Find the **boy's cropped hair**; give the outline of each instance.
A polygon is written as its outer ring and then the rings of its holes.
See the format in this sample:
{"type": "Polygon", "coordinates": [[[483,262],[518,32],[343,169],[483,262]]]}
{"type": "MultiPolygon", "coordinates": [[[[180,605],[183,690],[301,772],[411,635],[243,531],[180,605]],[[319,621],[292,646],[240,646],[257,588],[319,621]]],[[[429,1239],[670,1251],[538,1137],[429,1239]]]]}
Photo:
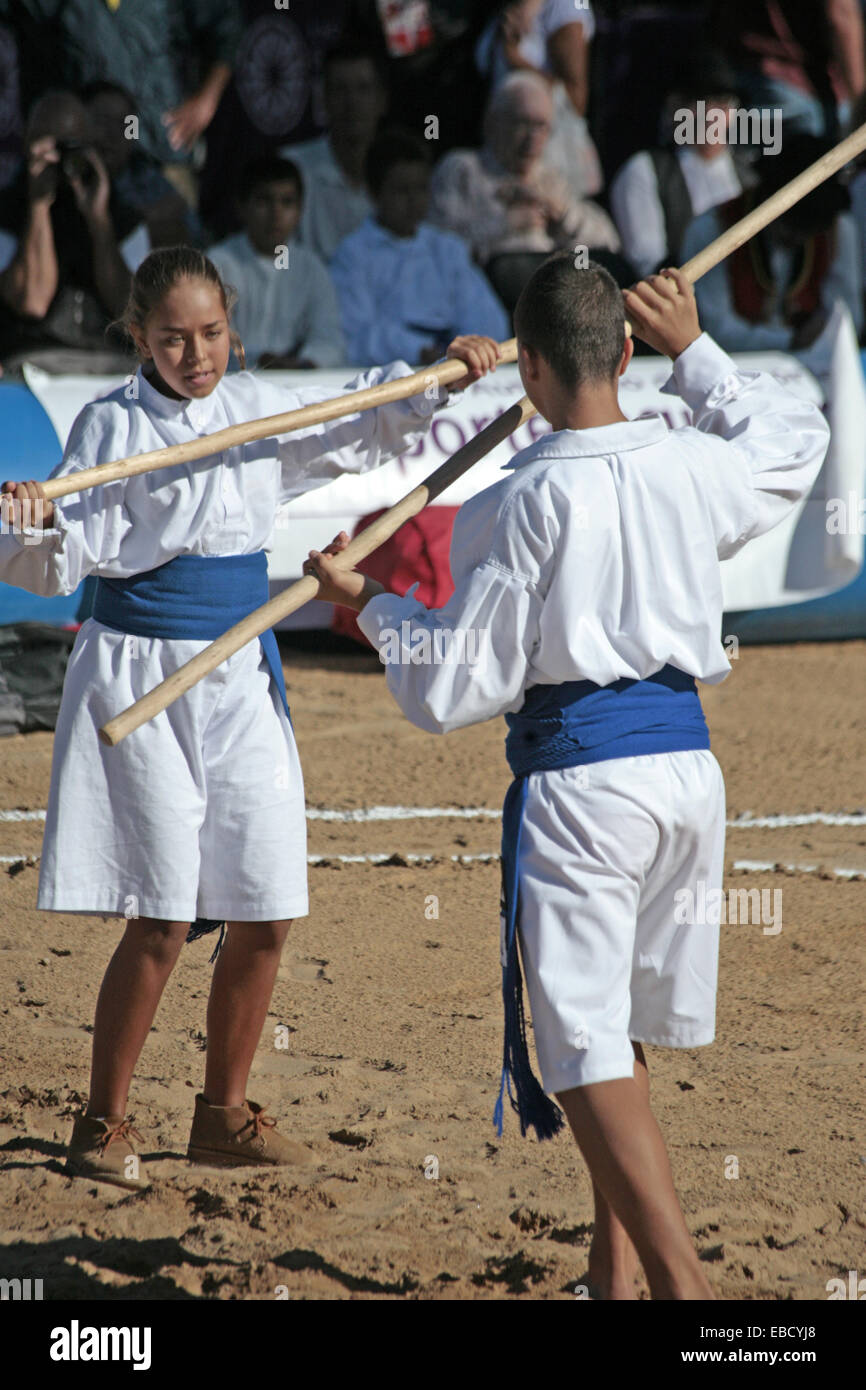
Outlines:
{"type": "Polygon", "coordinates": [[[576,267],[572,252],[558,253],[541,264],[524,286],[514,311],[514,327],[518,341],[535,350],[544,358],[564,387],[573,392],[587,382],[609,381],[614,378],[624,350],[626,319],[622,292],[609,272],[592,259],[586,267],[576,267]]]}
{"type": "Polygon", "coordinates": [[[380,130],[371,144],[365,160],[365,178],[368,189],[374,198],[378,195],[391,168],[398,163],[422,164],[429,170],[432,162],[428,143],[413,132],[397,127],[391,127],[380,130]]]}
{"type": "Polygon", "coordinates": [[[243,169],[238,182],[237,197],[240,203],[244,203],[256,189],[264,185],[282,182],[291,182],[296,186],[300,199],[304,194],[303,179],[299,167],[290,159],[272,155],[258,158],[249,162],[243,169]]]}

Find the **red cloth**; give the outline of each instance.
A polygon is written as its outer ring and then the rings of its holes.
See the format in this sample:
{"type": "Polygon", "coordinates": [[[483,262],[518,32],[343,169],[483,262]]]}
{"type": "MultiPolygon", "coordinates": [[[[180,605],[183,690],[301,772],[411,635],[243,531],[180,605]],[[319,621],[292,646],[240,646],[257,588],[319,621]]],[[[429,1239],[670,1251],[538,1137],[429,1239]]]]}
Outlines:
{"type": "MultiPolygon", "coordinates": [[[[449,561],[452,529],[458,507],[430,506],[407,522],[366,560],[357,566],[359,570],[382,583],[390,590],[402,596],[416,581],[420,584],[415,596],[428,607],[439,607],[448,601],[454,590],[449,561]]],[[[336,607],[332,630],[370,647],[368,640],[358,629],[355,612],[345,607],[336,607]]],[[[378,511],[361,519],[355,529],[355,535],[383,513],[378,511]]]]}

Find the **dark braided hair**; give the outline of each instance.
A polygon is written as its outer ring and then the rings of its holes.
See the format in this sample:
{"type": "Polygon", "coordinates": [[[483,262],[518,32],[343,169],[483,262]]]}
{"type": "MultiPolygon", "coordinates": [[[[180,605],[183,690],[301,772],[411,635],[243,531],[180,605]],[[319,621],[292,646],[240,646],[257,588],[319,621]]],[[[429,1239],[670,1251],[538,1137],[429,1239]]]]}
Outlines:
{"type": "MultiPolygon", "coordinates": [[[[131,337],[130,326],[143,327],[148,317],[171,290],[183,279],[200,280],[212,285],[219,291],[227,317],[230,323],[231,312],[237,300],[237,292],[233,287],[224,283],[215,265],[202,251],[187,244],[153,250],[133,274],[128,301],[118,323],[131,337]]],[[[242,368],[245,368],[245,355],[243,345],[237,331],[230,329],[230,342],[242,368]]]]}

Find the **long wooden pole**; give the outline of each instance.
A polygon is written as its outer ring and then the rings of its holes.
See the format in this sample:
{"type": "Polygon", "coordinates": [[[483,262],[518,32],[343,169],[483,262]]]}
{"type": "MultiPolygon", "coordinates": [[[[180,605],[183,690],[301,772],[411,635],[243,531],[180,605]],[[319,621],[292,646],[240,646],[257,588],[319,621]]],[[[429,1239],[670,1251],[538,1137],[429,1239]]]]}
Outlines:
{"type": "MultiPolygon", "coordinates": [[[[99,732],[105,742],[114,745],[164,708],[246,643],[316,595],[320,583],[312,576],[306,576],[234,627],[142,699],[110,721],[99,732]]],[[[866,149],[866,123],[856,130],[682,266],[682,271],[693,283],[866,149]]],[[[525,397],[455,454],[450,460],[357,537],[341,552],[338,562],[350,569],[368,555],[407,520],[535,411],[525,397]],[[447,482],[436,481],[447,475],[447,482]]]]}
{"type": "MultiPolygon", "coordinates": [[[[292,432],[407,398],[422,392],[434,382],[442,386],[458,383],[470,370],[462,360],[450,359],[445,362],[422,369],[402,378],[358,391],[348,391],[334,398],[280,414],[237,424],[183,443],[108,462],[49,480],[43,483],[45,497],[54,499],[113,481],[214,455],[239,445],[292,432]]],[[[516,361],[516,340],[512,339],[500,344],[502,363],[516,361]]]]}
{"type": "MultiPolygon", "coordinates": [[[[153,718],[229,657],[276,623],[318,595],[320,584],[315,576],[307,575],[251,613],[151,691],[100,729],[99,737],[113,747],[142,724],[153,718]]],[[[479,460],[516,430],[536,410],[524,396],[466,444],[430,475],[355,537],[337,558],[337,564],[347,569],[353,568],[376,549],[406,521],[419,512],[479,460]]]]}

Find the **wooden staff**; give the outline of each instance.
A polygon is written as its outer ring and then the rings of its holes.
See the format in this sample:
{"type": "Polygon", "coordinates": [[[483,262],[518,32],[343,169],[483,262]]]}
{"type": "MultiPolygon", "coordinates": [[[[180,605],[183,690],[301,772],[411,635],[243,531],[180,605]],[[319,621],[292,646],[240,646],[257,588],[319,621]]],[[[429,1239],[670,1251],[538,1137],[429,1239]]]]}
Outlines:
{"type": "MultiPolygon", "coordinates": [[[[321,584],[315,576],[307,575],[251,613],[151,691],[100,729],[99,737],[113,747],[142,724],[153,718],[229,657],[318,594],[321,584]]],[[[356,536],[335,559],[341,568],[352,569],[381,545],[406,521],[417,514],[479,460],[516,430],[536,410],[524,396],[468,442],[422,482],[356,536]]]]}
{"type": "MultiPolygon", "coordinates": [[[[407,398],[422,392],[434,381],[442,386],[459,382],[470,370],[459,358],[419,370],[408,376],[359,391],[350,391],[334,398],[280,414],[234,425],[190,441],[98,465],[43,482],[45,497],[52,499],[79,492],[102,484],[217,454],[239,445],[292,432],[407,398]]],[[[499,344],[502,364],[516,361],[516,339],[499,344]]]]}
{"type": "MultiPolygon", "coordinates": [[[[103,727],[99,735],[112,746],[158,713],[247,642],[316,595],[319,585],[314,576],[306,576],[234,627],[150,693],[103,727]]],[[[866,127],[865,123],[681,267],[692,284],[699,278],[866,149],[866,127]]],[[[415,490],[353,540],[337,560],[349,569],[368,555],[402,524],[535,411],[525,397],[473,439],[415,490]],[[437,482],[447,472],[447,482],[437,482]]]]}

